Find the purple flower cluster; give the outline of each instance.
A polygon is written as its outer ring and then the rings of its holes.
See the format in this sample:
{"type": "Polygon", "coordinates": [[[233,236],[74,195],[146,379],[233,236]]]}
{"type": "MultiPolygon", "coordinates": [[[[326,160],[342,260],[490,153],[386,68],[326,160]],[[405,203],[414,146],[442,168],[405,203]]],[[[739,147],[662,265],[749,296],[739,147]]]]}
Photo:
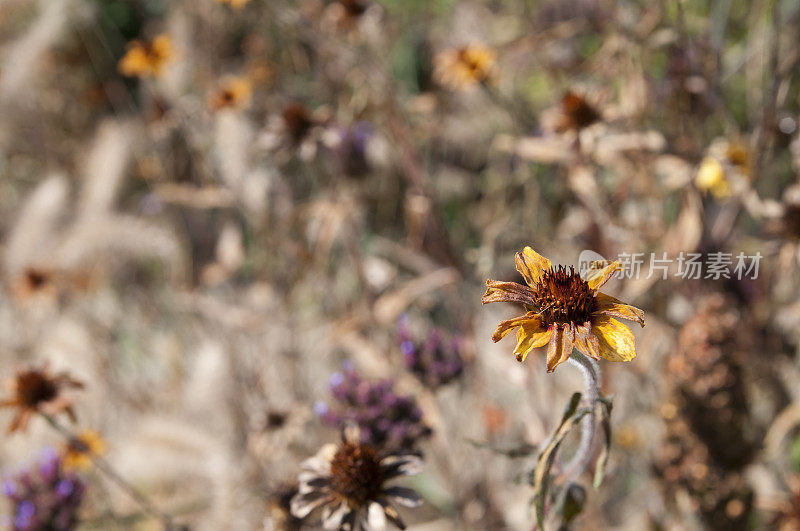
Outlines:
{"type": "Polygon", "coordinates": [[[85,491],[85,483],[74,474],[65,472],[61,466],[61,458],[54,450],[48,449],[42,455],[36,464],[4,481],[2,487],[2,493],[12,502],[13,512],[9,527],[15,531],[67,531],[73,529],[77,522],[77,513],[85,491]]]}
{"type": "Polygon", "coordinates": [[[315,411],[326,425],[340,429],[347,423],[353,423],[359,426],[362,441],[379,449],[383,453],[413,453],[420,439],[431,434],[430,428],[423,422],[421,411],[412,397],[396,395],[393,381],[388,379],[372,382],[362,380],[356,373],[351,364],[346,363],[342,372],[335,373],[331,378],[330,385],[331,394],[340,407],[334,410],[322,401],[315,404],[315,411]]]}
{"type": "Polygon", "coordinates": [[[423,384],[433,389],[451,382],[459,377],[464,372],[464,364],[460,351],[460,343],[456,338],[446,342],[440,330],[434,329],[422,343],[415,343],[410,333],[407,316],[402,316],[398,323],[398,333],[400,340],[400,347],[407,368],[417,376],[423,384]]]}

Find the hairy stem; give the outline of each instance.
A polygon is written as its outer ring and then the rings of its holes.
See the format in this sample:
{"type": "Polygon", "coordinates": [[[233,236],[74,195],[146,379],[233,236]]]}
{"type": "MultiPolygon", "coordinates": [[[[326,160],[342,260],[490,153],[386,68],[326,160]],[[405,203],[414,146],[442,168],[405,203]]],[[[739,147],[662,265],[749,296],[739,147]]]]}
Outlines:
{"type": "Polygon", "coordinates": [[[600,397],[599,387],[600,369],[596,361],[586,356],[577,350],[573,351],[568,361],[579,369],[583,376],[585,385],[584,398],[591,411],[581,419],[581,436],[578,448],[570,461],[564,468],[567,484],[578,478],[588,467],[592,458],[592,451],[596,437],[595,406],[600,397]]]}

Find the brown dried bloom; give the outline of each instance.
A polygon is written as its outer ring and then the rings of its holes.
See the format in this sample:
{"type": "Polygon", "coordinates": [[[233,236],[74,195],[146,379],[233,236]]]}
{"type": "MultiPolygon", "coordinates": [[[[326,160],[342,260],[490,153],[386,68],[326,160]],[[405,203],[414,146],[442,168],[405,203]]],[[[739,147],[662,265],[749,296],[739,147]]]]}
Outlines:
{"type": "Polygon", "coordinates": [[[64,373],[53,375],[48,374],[46,365],[39,369],[20,370],[12,383],[14,397],[0,402],[0,408],[9,407],[17,407],[17,412],[8,429],[8,433],[25,430],[31,417],[37,413],[53,416],[65,411],[74,423],[75,417],[71,399],[62,393],[64,388],[83,388],[83,384],[64,373]]]}
{"type": "Polygon", "coordinates": [[[509,302],[522,304],[527,311],[524,315],[500,323],[491,338],[496,343],[517,327],[517,344],[514,354],[521,363],[533,348],[541,347],[547,344],[547,369],[550,373],[559,365],[568,359],[574,347],[595,359],[604,358],[611,361],[629,361],[636,356],[633,334],[628,327],[613,317],[619,317],[645,324],[643,311],[598,291],[621,267],[619,262],[608,263],[591,270],[587,279],[582,279],[573,267],[552,267],[551,262],[528,247],[515,255],[517,269],[528,285],[487,279],[487,290],[481,300],[483,304],[495,302],[509,302]]]}
{"type": "Polygon", "coordinates": [[[585,97],[571,91],[567,91],[562,97],[560,104],[560,110],[559,119],[556,125],[556,130],[560,132],[571,130],[580,130],[587,127],[600,120],[601,116],[598,110],[588,103],[585,97]]]}
{"type": "Polygon", "coordinates": [[[352,530],[356,529],[369,530],[385,529],[387,521],[402,529],[406,528],[398,513],[390,503],[394,502],[409,507],[418,507],[421,503],[419,496],[411,489],[397,486],[387,487],[386,482],[396,477],[416,474],[421,467],[421,461],[418,457],[411,455],[381,457],[376,449],[370,445],[362,443],[357,428],[348,427],[344,430],[342,445],[324,445],[317,454],[303,463],[303,471],[299,477],[299,492],[291,501],[291,513],[298,518],[306,518],[314,509],[322,508],[322,523],[325,529],[352,530]]]}
{"type": "Polygon", "coordinates": [[[299,103],[295,102],[288,105],[283,109],[282,114],[286,132],[293,145],[298,145],[303,141],[314,124],[306,107],[299,103]]]}

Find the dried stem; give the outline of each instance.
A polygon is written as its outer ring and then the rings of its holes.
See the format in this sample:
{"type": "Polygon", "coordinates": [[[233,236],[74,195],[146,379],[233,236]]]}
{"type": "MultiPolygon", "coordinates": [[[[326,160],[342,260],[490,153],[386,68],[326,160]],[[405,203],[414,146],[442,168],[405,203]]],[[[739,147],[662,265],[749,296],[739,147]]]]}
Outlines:
{"type": "MultiPolygon", "coordinates": [[[[146,496],[139,491],[119,474],[105,459],[98,455],[88,452],[87,455],[98,470],[102,472],[111,480],[139,504],[146,513],[159,520],[163,523],[165,530],[169,531],[179,529],[173,524],[171,516],[158,510],[146,496]]],[[[40,411],[39,413],[49,424],[53,428],[66,438],[68,442],[78,438],[69,429],[59,423],[51,416],[40,411]]]]}
{"type": "Polygon", "coordinates": [[[595,407],[600,397],[599,387],[600,375],[600,368],[596,361],[586,356],[577,350],[573,351],[568,361],[579,369],[583,376],[585,385],[584,398],[590,410],[581,421],[581,439],[577,450],[570,461],[564,468],[567,484],[578,478],[590,464],[596,436],[596,430],[595,407]]]}

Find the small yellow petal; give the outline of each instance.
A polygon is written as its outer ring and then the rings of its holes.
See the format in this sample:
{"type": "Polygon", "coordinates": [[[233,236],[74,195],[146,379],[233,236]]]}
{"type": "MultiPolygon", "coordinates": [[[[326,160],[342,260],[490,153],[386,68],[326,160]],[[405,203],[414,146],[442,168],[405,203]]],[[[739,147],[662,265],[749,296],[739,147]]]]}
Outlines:
{"type": "Polygon", "coordinates": [[[500,322],[492,337],[494,342],[498,342],[515,328],[521,326],[526,326],[529,328],[537,328],[540,326],[541,318],[534,312],[529,312],[521,316],[500,322]]]}
{"type": "Polygon", "coordinates": [[[526,246],[521,252],[516,253],[515,257],[516,267],[517,271],[522,275],[527,283],[532,287],[540,282],[543,272],[547,270],[551,269],[551,261],[535,252],[532,248],[526,246]]]}
{"type": "Polygon", "coordinates": [[[607,282],[614,274],[623,269],[619,261],[609,262],[604,262],[594,263],[591,268],[587,276],[586,280],[591,290],[595,291],[607,282]]]}
{"type": "Polygon", "coordinates": [[[593,322],[592,329],[599,339],[600,351],[600,356],[610,361],[631,361],[636,355],[634,340],[634,336],[630,329],[624,324],[609,316],[601,315],[593,322]]]}
{"type": "Polygon", "coordinates": [[[603,293],[596,293],[596,307],[595,312],[601,314],[625,319],[638,322],[643,327],[645,326],[644,315],[644,311],[635,307],[624,303],[613,297],[603,293]]]}
{"type": "Polygon", "coordinates": [[[521,325],[517,333],[517,344],[514,353],[518,361],[523,362],[532,349],[544,346],[550,340],[552,333],[552,329],[545,329],[538,326],[521,325]]]}

